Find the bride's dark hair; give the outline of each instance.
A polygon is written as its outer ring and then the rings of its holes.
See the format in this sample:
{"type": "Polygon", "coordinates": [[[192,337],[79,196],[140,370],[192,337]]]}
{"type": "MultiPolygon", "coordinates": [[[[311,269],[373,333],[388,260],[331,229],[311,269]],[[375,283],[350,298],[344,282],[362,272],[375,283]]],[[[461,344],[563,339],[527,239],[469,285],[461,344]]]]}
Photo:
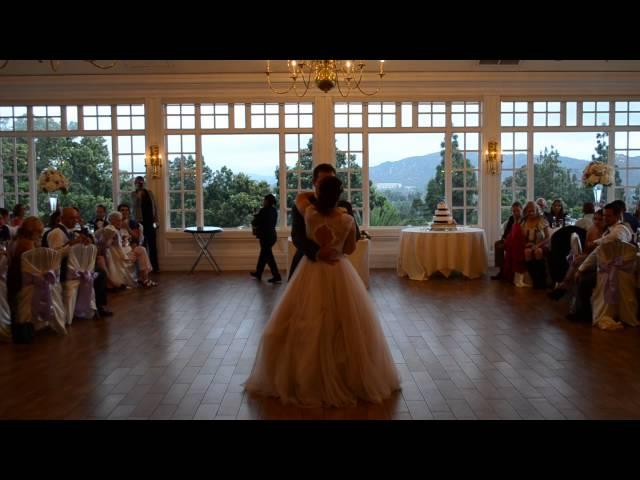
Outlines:
{"type": "Polygon", "coordinates": [[[336,176],[327,176],[320,181],[318,185],[318,197],[315,203],[316,209],[322,214],[326,215],[334,208],[335,208],[340,196],[343,191],[342,183],[336,176]]]}

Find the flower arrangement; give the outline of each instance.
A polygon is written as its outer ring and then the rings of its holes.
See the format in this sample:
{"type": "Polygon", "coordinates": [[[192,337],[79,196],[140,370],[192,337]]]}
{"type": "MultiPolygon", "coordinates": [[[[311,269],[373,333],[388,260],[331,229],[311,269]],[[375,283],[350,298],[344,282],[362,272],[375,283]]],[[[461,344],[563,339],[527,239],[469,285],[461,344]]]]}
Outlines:
{"type": "Polygon", "coordinates": [[[39,189],[43,192],[50,193],[58,190],[65,194],[66,194],[69,188],[69,183],[65,176],[58,170],[51,168],[47,168],[41,172],[38,182],[39,189]]]}
{"type": "Polygon", "coordinates": [[[614,177],[613,167],[599,161],[591,161],[587,166],[583,172],[582,179],[584,185],[589,186],[602,185],[606,186],[611,185],[614,177]]]}

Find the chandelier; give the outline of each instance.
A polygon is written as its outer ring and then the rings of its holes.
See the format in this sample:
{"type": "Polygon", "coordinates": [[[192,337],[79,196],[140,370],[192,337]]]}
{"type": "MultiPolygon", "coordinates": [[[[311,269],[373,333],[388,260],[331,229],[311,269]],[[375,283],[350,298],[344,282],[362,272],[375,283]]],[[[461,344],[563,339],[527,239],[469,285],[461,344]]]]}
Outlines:
{"type": "Polygon", "coordinates": [[[354,90],[366,96],[371,96],[376,94],[381,90],[384,74],[384,60],[379,60],[379,70],[377,74],[379,78],[379,84],[377,90],[369,92],[365,91],[360,87],[366,64],[361,60],[287,60],[288,74],[290,81],[289,87],[283,90],[275,89],[271,81],[271,68],[270,61],[267,61],[266,75],[269,88],[277,94],[286,94],[292,91],[299,97],[305,96],[313,82],[319,89],[326,93],[336,87],[341,96],[346,97],[354,90]]]}
{"type": "MultiPolygon", "coordinates": [[[[116,65],[115,61],[110,64],[103,65],[99,63],[95,60],[83,60],[81,61],[86,62],[97,68],[102,69],[108,69],[112,68],[116,65]]],[[[60,60],[38,60],[39,63],[47,63],[53,72],[57,72],[61,62],[60,60]]],[[[8,64],[10,60],[4,60],[0,65],[0,70],[5,68],[8,64]]]]}

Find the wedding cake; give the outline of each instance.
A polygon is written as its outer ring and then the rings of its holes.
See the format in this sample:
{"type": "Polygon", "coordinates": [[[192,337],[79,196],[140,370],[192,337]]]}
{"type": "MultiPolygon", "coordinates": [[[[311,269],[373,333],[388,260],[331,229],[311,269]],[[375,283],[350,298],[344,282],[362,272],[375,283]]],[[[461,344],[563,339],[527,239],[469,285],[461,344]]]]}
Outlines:
{"type": "Polygon", "coordinates": [[[437,205],[431,226],[431,230],[456,230],[456,225],[454,221],[449,208],[444,201],[440,201],[437,205]]]}

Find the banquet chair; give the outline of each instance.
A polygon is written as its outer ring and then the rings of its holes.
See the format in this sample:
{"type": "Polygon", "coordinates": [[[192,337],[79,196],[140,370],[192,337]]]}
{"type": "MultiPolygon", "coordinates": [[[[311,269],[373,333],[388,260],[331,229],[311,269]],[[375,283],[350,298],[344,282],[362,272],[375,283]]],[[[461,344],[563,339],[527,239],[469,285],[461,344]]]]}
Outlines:
{"type": "Polygon", "coordinates": [[[60,334],[66,334],[64,305],[62,298],[62,290],[59,278],[61,259],[59,252],[45,247],[39,247],[23,253],[21,259],[22,287],[18,295],[18,302],[17,323],[33,323],[34,330],[38,331],[48,326],[60,334]]]}
{"type": "Polygon", "coordinates": [[[63,295],[67,325],[71,324],[74,317],[83,318],[93,318],[96,309],[95,302],[95,293],[93,288],[93,284],[95,277],[95,264],[97,253],[97,247],[94,245],[88,245],[76,244],[69,249],[67,269],[67,277],[62,284],[63,295]]]}
{"type": "Polygon", "coordinates": [[[629,243],[618,241],[601,244],[592,254],[596,257],[597,267],[597,283],[592,296],[593,324],[605,329],[619,328],[614,319],[618,316],[622,323],[636,327],[639,323],[637,318],[638,302],[636,294],[638,261],[637,256],[637,247],[629,243]]]}

